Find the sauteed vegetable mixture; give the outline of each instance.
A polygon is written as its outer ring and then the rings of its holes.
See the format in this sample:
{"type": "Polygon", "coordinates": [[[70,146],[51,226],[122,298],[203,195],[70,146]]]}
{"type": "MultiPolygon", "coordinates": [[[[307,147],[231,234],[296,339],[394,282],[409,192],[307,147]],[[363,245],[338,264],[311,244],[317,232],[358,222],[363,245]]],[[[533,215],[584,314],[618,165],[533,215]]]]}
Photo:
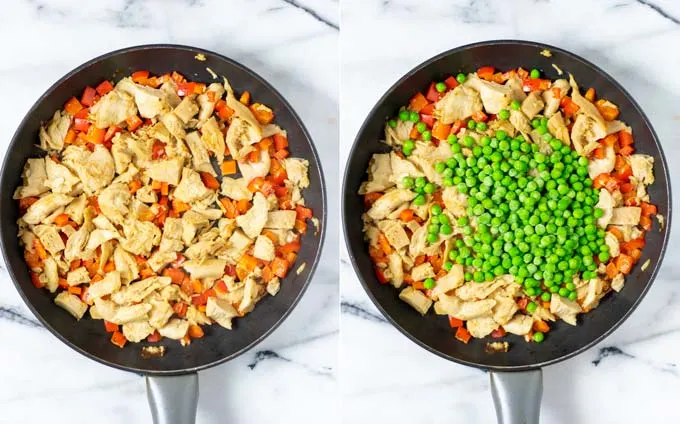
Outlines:
{"type": "Polygon", "coordinates": [[[576,326],[578,314],[592,310],[608,292],[622,290],[625,279],[639,259],[654,217],[663,225],[663,220],[647,194],[647,186],[654,182],[652,156],[636,154],[631,127],[618,120],[619,108],[605,99],[598,99],[592,87],[582,94],[574,78],[551,80],[542,78],[540,70],[515,69],[499,73],[492,67],[484,67],[471,74],[459,74],[431,84],[425,93],[417,93],[385,127],[385,142],[393,151],[373,155],[368,170],[368,178],[359,189],[365,200],[364,229],[378,281],[401,289],[399,297],[425,316],[433,304],[436,314],[447,315],[457,339],[467,344],[471,337],[502,337],[509,333],[523,336],[527,341],[542,342],[556,318],[576,326]]]}
{"type": "Polygon", "coordinates": [[[286,132],[274,124],[274,111],[261,103],[252,103],[247,90],[238,98],[227,81],[207,85],[188,81],[176,72],[157,77],[140,70],[114,85],[106,80],[95,88],[86,87],[80,99],[72,98],[39,131],[40,146],[48,156],[28,160],[23,171],[23,183],[14,194],[21,212],[19,235],[34,286],[57,294],[53,301],[80,320],[89,308],[92,319],[102,319],[114,345],[123,347],[126,342],[157,341],[164,337],[180,340],[183,346],[205,334],[201,326],[216,323],[231,330],[233,318],[245,316],[265,294],[276,295],[283,279],[295,263],[301,237],[307,230],[307,219],[314,221],[301,193],[309,185],[307,160],[291,157],[286,132]]]}

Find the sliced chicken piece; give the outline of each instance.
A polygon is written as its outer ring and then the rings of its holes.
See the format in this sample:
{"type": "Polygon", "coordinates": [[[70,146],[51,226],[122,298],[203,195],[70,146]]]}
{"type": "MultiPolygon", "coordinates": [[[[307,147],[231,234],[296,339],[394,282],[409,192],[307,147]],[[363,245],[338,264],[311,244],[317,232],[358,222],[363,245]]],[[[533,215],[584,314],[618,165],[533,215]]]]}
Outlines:
{"type": "Polygon", "coordinates": [[[41,126],[39,131],[40,147],[44,150],[50,151],[53,150],[61,150],[64,146],[64,140],[71,124],[72,117],[68,114],[59,110],[54,113],[52,120],[47,125],[47,127],[41,126]]]}
{"type": "Polygon", "coordinates": [[[412,268],[411,271],[411,275],[414,281],[423,281],[428,278],[434,278],[435,274],[434,270],[432,266],[428,261],[422,264],[412,268]]]}
{"type": "Polygon", "coordinates": [[[582,155],[586,155],[592,151],[597,146],[596,141],[606,136],[606,132],[598,126],[597,122],[592,118],[585,114],[578,114],[574,122],[571,132],[571,140],[577,152],[582,155]]]}
{"type": "Polygon", "coordinates": [[[378,228],[385,236],[391,245],[396,249],[401,249],[401,248],[409,245],[409,238],[402,226],[398,221],[394,220],[384,220],[377,223],[378,228]]]}
{"type": "Polygon", "coordinates": [[[176,318],[173,318],[164,326],[158,329],[161,336],[176,340],[182,339],[187,333],[189,326],[188,321],[176,318]]]}
{"type": "Polygon", "coordinates": [[[623,289],[624,285],[624,278],[623,274],[619,273],[613,278],[611,283],[611,287],[614,291],[619,292],[623,289]]]}
{"type": "Polygon", "coordinates": [[[282,229],[289,230],[294,228],[295,221],[296,217],[295,211],[285,210],[274,211],[268,212],[267,217],[264,228],[273,229],[282,229]]]}
{"type": "Polygon", "coordinates": [[[588,312],[598,306],[601,298],[604,296],[604,282],[599,278],[595,278],[588,281],[587,289],[585,297],[581,305],[584,312],[588,312]]]}
{"type": "Polygon", "coordinates": [[[606,231],[605,236],[605,242],[608,248],[609,248],[609,252],[610,256],[614,258],[620,255],[620,248],[618,240],[612,233],[606,231]]]}
{"type": "Polygon", "coordinates": [[[258,162],[238,162],[238,166],[241,173],[243,177],[246,181],[251,181],[255,178],[260,177],[266,177],[269,172],[271,165],[271,159],[267,150],[260,150],[260,154],[258,162]]]}
{"type": "Polygon", "coordinates": [[[123,334],[128,341],[133,342],[139,342],[145,339],[154,332],[154,328],[146,321],[134,321],[122,325],[122,330],[123,334]]]}
{"type": "Polygon", "coordinates": [[[136,116],[138,110],[135,104],[133,97],[126,93],[114,90],[105,95],[95,104],[90,109],[90,117],[94,122],[96,127],[101,128],[107,128],[111,126],[120,126],[128,117],[136,116]]]}
{"type": "Polygon", "coordinates": [[[615,165],[616,158],[616,154],[612,146],[608,146],[604,148],[605,157],[601,159],[594,158],[589,160],[588,167],[588,173],[590,178],[593,179],[601,174],[608,174],[614,169],[615,165]]]}
{"type": "MultiPolygon", "coordinates": [[[[516,314],[510,321],[503,325],[503,328],[509,333],[518,335],[523,336],[527,334],[531,331],[533,324],[533,319],[529,316],[521,314],[516,314]]],[[[553,297],[559,297],[558,295],[553,297]]]]}
{"type": "Polygon", "coordinates": [[[309,161],[305,159],[295,158],[287,158],[283,160],[283,165],[286,171],[288,179],[299,187],[303,189],[308,187],[310,183],[308,175],[309,161]]]}
{"type": "Polygon", "coordinates": [[[570,78],[569,83],[572,89],[571,96],[573,102],[580,108],[577,113],[584,114],[596,122],[597,130],[606,134],[607,125],[606,122],[595,105],[580,94],[578,85],[572,75],[570,73],[570,78]]]}
{"type": "Polygon", "coordinates": [[[184,97],[179,104],[173,111],[176,116],[186,125],[199,111],[199,107],[195,101],[195,95],[190,95],[184,97]]]}
{"type": "Polygon", "coordinates": [[[74,286],[89,282],[90,280],[89,273],[85,267],[80,267],[76,269],[71,271],[67,275],[67,282],[69,286],[74,286]]]}
{"type": "Polygon", "coordinates": [[[156,329],[161,328],[166,325],[174,313],[173,309],[168,301],[159,296],[158,298],[151,298],[148,302],[151,306],[148,320],[150,325],[156,329]]]}
{"type": "Polygon", "coordinates": [[[122,133],[117,133],[112,140],[111,152],[114,162],[115,171],[118,175],[125,173],[132,162],[132,153],[128,147],[127,139],[131,138],[128,134],[122,133]]]}
{"type": "Polygon", "coordinates": [[[514,110],[510,110],[510,116],[509,120],[512,125],[519,131],[524,134],[529,134],[532,130],[531,124],[529,119],[522,111],[514,110]]]}
{"type": "Polygon", "coordinates": [[[238,178],[236,179],[228,177],[223,177],[221,185],[221,193],[226,196],[233,200],[251,200],[253,194],[247,187],[249,182],[242,178],[238,178]]]}
{"type": "Polygon", "coordinates": [[[252,273],[247,276],[244,282],[243,296],[237,310],[241,316],[242,316],[252,311],[255,305],[262,297],[265,291],[263,286],[258,283],[262,281],[260,269],[256,268],[252,273]]]}
{"type": "Polygon", "coordinates": [[[136,220],[128,220],[123,227],[125,238],[121,242],[121,246],[128,251],[134,254],[148,256],[153,247],[159,244],[161,236],[161,233],[157,226],[151,222],[144,222],[136,220]]]}
{"type": "Polygon", "coordinates": [[[269,215],[267,202],[264,196],[260,192],[256,192],[253,199],[253,205],[245,214],[241,215],[236,218],[236,223],[244,232],[249,238],[253,239],[257,237],[261,232],[268,220],[269,215]]]}
{"type": "Polygon", "coordinates": [[[509,78],[505,84],[505,86],[509,89],[510,95],[511,100],[515,100],[521,102],[523,102],[527,96],[523,90],[523,84],[521,80],[516,74],[509,78]]]}
{"type": "Polygon", "coordinates": [[[204,184],[199,174],[190,168],[184,168],[182,172],[182,178],[179,184],[173,193],[175,198],[186,203],[192,203],[205,198],[214,192],[207,188],[204,184]]]}
{"type": "Polygon", "coordinates": [[[27,160],[22,173],[23,185],[17,188],[13,197],[15,199],[21,199],[27,197],[38,196],[44,193],[49,189],[45,184],[47,176],[46,169],[46,160],[43,158],[36,159],[32,158],[27,160]]]}
{"type": "Polygon", "coordinates": [[[83,184],[83,188],[87,194],[96,194],[111,183],[115,174],[115,167],[113,158],[108,150],[102,145],[96,145],[93,152],[89,156],[86,161],[78,164],[79,168],[76,171],[83,184]]]}
{"type": "Polygon", "coordinates": [[[556,113],[558,112],[562,98],[567,95],[570,88],[569,82],[563,79],[559,79],[552,82],[550,89],[543,92],[542,96],[545,106],[543,113],[544,117],[551,118],[556,113]],[[560,96],[555,96],[556,92],[558,92],[560,96]]]}
{"type": "Polygon", "coordinates": [[[221,326],[230,330],[232,329],[232,318],[238,317],[238,313],[231,303],[225,300],[209,297],[206,306],[206,315],[212,319],[221,326]]]}
{"type": "Polygon", "coordinates": [[[493,320],[499,325],[504,325],[511,321],[511,320],[515,314],[519,309],[514,299],[514,298],[506,296],[496,296],[495,299],[497,303],[493,309],[493,320]]]}
{"type": "Polygon", "coordinates": [[[98,197],[98,204],[103,214],[110,220],[121,225],[124,220],[129,214],[129,204],[132,199],[132,196],[126,184],[117,183],[110,185],[103,190],[98,197]]]}
{"type": "Polygon", "coordinates": [[[466,322],[466,327],[469,332],[473,337],[477,338],[481,338],[485,337],[493,332],[498,326],[494,319],[490,317],[481,317],[477,318],[471,319],[466,322]]]}
{"type": "Polygon", "coordinates": [[[648,185],[654,183],[654,177],[653,170],[654,158],[650,156],[642,154],[634,154],[629,157],[632,170],[634,177],[644,185],[648,185]]]}
{"type": "Polygon", "coordinates": [[[192,209],[184,213],[182,217],[182,241],[187,245],[191,244],[198,230],[210,224],[210,221],[203,215],[192,209]]]}
{"type": "Polygon", "coordinates": [[[122,287],[111,295],[111,300],[117,304],[122,305],[140,302],[146,297],[153,292],[171,284],[171,278],[162,276],[154,276],[122,287]]]}
{"type": "Polygon", "coordinates": [[[399,298],[411,306],[422,315],[425,315],[431,306],[433,301],[423,294],[421,291],[417,290],[410,286],[408,286],[399,293],[399,298]]]}
{"type": "Polygon", "coordinates": [[[54,293],[58,287],[59,277],[59,272],[57,263],[53,257],[47,257],[44,261],[44,267],[45,285],[50,292],[54,293]]]}
{"type": "Polygon", "coordinates": [[[472,88],[478,91],[480,95],[486,113],[492,114],[496,114],[502,109],[507,109],[511,101],[512,91],[511,89],[503,85],[493,82],[482,80],[475,74],[470,74],[464,84],[464,85],[472,88]]]}
{"type": "Polygon", "coordinates": [[[156,181],[166,182],[171,185],[176,186],[180,183],[180,178],[182,174],[184,161],[182,158],[173,158],[171,159],[157,161],[150,163],[146,171],[148,176],[153,180],[156,181]]]}
{"type": "Polygon", "coordinates": [[[455,264],[447,274],[436,281],[436,285],[432,292],[432,298],[437,299],[440,295],[444,295],[451,291],[456,289],[464,284],[464,270],[462,266],[463,265],[455,264]]]}
{"type": "Polygon", "coordinates": [[[38,225],[33,228],[33,231],[48,252],[54,256],[58,256],[60,251],[64,250],[65,245],[56,226],[48,225],[38,225]]]}
{"type": "Polygon", "coordinates": [[[110,322],[121,325],[130,322],[138,321],[146,318],[148,313],[151,309],[151,305],[145,303],[141,303],[127,306],[117,306],[114,302],[102,298],[94,300],[95,304],[91,309],[91,315],[99,317],[95,319],[104,319],[110,322]]]}
{"type": "Polygon", "coordinates": [[[530,119],[532,119],[541,112],[543,111],[545,104],[542,98],[542,94],[538,91],[534,91],[529,93],[522,103],[521,106],[521,111],[530,119]]]}
{"type": "Polygon", "coordinates": [[[274,296],[279,293],[280,287],[280,279],[277,277],[275,277],[267,283],[266,290],[269,295],[274,296]]]}
{"type": "Polygon", "coordinates": [[[48,194],[39,199],[28,208],[26,212],[22,217],[22,218],[27,224],[34,225],[41,223],[46,217],[53,213],[57,209],[70,203],[73,198],[69,196],[61,194],[48,194]]]}
{"type": "Polygon", "coordinates": [[[224,275],[224,271],[226,264],[226,260],[222,259],[208,259],[203,261],[193,260],[187,261],[182,264],[183,268],[190,274],[192,279],[218,278],[224,275]]]}
{"type": "Polygon", "coordinates": [[[160,115],[167,113],[171,111],[169,96],[167,92],[163,90],[137,84],[133,82],[130,78],[125,78],[116,85],[116,91],[120,90],[134,97],[134,101],[137,106],[139,113],[142,118],[153,119],[160,115]]]}
{"type": "Polygon", "coordinates": [[[494,308],[497,302],[493,299],[487,299],[476,301],[463,302],[455,296],[440,294],[439,299],[435,304],[435,312],[440,315],[450,315],[462,320],[466,320],[483,317],[491,317],[493,308],[494,308]]]}
{"type": "Polygon", "coordinates": [[[228,241],[228,245],[231,247],[232,253],[231,257],[235,260],[241,257],[246,248],[254,242],[249,238],[240,230],[235,230],[231,236],[228,241]]]}
{"type": "Polygon", "coordinates": [[[76,232],[69,237],[65,245],[64,255],[64,259],[70,263],[72,260],[78,259],[82,256],[82,252],[88,240],[89,236],[89,232],[85,226],[79,228],[76,232]]]}
{"type": "Polygon", "coordinates": [[[222,84],[216,83],[211,83],[207,88],[205,93],[200,94],[197,99],[200,109],[198,118],[199,122],[204,122],[213,114],[215,105],[215,101],[211,101],[207,93],[209,90],[215,93],[214,99],[219,99],[223,97],[225,90],[222,84]]]}
{"type": "Polygon", "coordinates": [[[274,243],[267,237],[262,235],[258,235],[256,240],[253,251],[253,256],[259,259],[266,261],[272,261],[275,257],[275,248],[274,243]]]}
{"type": "Polygon", "coordinates": [[[160,121],[167,129],[173,136],[181,140],[186,139],[187,133],[185,129],[184,124],[180,118],[173,112],[169,112],[164,114],[160,117],[160,121]]]}
{"type": "Polygon", "coordinates": [[[404,280],[403,263],[400,255],[396,252],[392,252],[388,257],[388,269],[391,275],[390,281],[395,288],[400,288],[404,280]]]}
{"type": "Polygon", "coordinates": [[[392,189],[387,192],[374,202],[374,203],[367,213],[369,217],[375,220],[383,219],[391,212],[402,204],[411,200],[415,197],[415,193],[409,190],[403,189],[392,189]]]}
{"type": "Polygon", "coordinates": [[[57,163],[50,159],[45,161],[45,166],[47,178],[44,182],[45,186],[50,188],[54,194],[55,193],[70,194],[74,189],[74,188],[80,181],[77,176],[72,173],[67,167],[57,163]]]}
{"type": "Polygon", "coordinates": [[[230,154],[237,160],[239,160],[254,150],[252,144],[259,142],[262,138],[260,128],[252,125],[244,119],[238,118],[234,118],[229,126],[226,135],[226,144],[229,149],[230,154]]]}
{"type": "Polygon", "coordinates": [[[576,316],[583,311],[580,306],[577,302],[566,299],[561,296],[552,296],[551,301],[550,307],[550,311],[558,317],[568,323],[575,326],[576,324],[576,316]]]}
{"type": "Polygon", "coordinates": [[[73,200],[65,207],[64,212],[66,214],[75,222],[80,226],[83,222],[83,217],[84,211],[87,205],[87,197],[85,194],[81,194],[81,195],[73,200]]]}
{"type": "Polygon", "coordinates": [[[612,196],[606,188],[602,188],[599,194],[599,198],[598,202],[595,207],[602,209],[604,213],[603,216],[597,219],[597,223],[600,228],[606,229],[607,225],[611,222],[613,214],[614,202],[612,196]]]}
{"type": "Polygon", "coordinates": [[[222,163],[224,159],[225,149],[225,138],[220,129],[215,118],[211,116],[201,127],[201,140],[208,150],[214,153],[218,163],[222,163]]]}
{"type": "Polygon", "coordinates": [[[160,251],[160,250],[151,254],[147,262],[149,266],[153,271],[157,273],[166,266],[177,259],[177,253],[173,251],[160,251]]]}
{"type": "Polygon", "coordinates": [[[469,284],[465,284],[458,288],[455,293],[457,297],[463,300],[485,299],[498,289],[507,285],[512,284],[514,279],[510,276],[502,276],[495,279],[496,280],[481,283],[469,284]]]}
{"type": "Polygon", "coordinates": [[[63,291],[56,296],[54,300],[55,304],[66,310],[68,312],[78,320],[80,320],[84,315],[88,308],[87,304],[81,301],[79,297],[75,295],[65,291],[63,291]]]}
{"type": "Polygon", "coordinates": [[[91,232],[86,245],[85,250],[88,251],[94,251],[98,247],[104,243],[110,240],[116,239],[120,237],[119,233],[116,231],[100,229],[96,229],[91,232]]]}
{"type": "MultiPolygon", "coordinates": [[[[169,251],[176,252],[184,249],[184,243],[182,239],[183,229],[182,219],[176,218],[166,218],[163,230],[161,241],[159,247],[159,251],[169,251]]],[[[193,239],[193,234],[191,238],[193,239]]]]}
{"type": "Polygon", "coordinates": [[[612,209],[612,216],[610,224],[619,225],[638,225],[640,220],[641,214],[641,207],[618,207],[612,209]]]}
{"type": "Polygon", "coordinates": [[[468,118],[476,112],[482,111],[483,107],[482,100],[479,92],[465,85],[461,85],[448,92],[439,101],[435,103],[435,108],[433,115],[444,124],[451,124],[458,120],[463,120],[468,118]]]}
{"type": "Polygon", "coordinates": [[[177,94],[179,88],[177,84],[174,80],[170,79],[162,84],[159,89],[166,95],[166,99],[171,108],[176,108],[180,104],[182,99],[177,94]]]}
{"type": "Polygon", "coordinates": [[[192,305],[187,308],[187,310],[185,318],[190,324],[195,325],[210,325],[213,323],[211,319],[207,317],[207,315],[192,305]]]}
{"type": "Polygon", "coordinates": [[[569,130],[560,111],[554,114],[548,119],[547,126],[550,133],[556,138],[560,140],[563,144],[567,145],[571,145],[571,139],[569,134],[569,130]]]}
{"type": "Polygon", "coordinates": [[[104,278],[101,280],[90,284],[88,291],[88,295],[93,299],[100,298],[104,296],[109,295],[121,288],[121,277],[119,271],[114,270],[105,274],[104,278]]]}

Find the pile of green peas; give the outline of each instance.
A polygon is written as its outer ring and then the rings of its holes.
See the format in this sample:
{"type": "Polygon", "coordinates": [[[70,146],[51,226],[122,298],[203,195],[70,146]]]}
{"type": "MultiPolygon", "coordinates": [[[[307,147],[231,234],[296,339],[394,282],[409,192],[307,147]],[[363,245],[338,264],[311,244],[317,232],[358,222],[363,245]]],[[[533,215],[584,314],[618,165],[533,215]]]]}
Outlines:
{"type": "MultiPolygon", "coordinates": [[[[451,222],[438,205],[432,205],[427,240],[432,243],[438,241],[439,234],[450,235],[455,224],[464,235],[456,241],[443,268],[450,270],[454,263],[465,265],[465,281],[485,282],[505,274],[513,275],[527,296],[547,301],[555,294],[574,301],[577,296],[572,277],[579,274],[584,281],[596,277],[597,260],[607,262],[611,254],[604,240],[605,231],[596,226],[596,221],[604,212],[595,206],[599,197],[587,172],[588,161],[549,133],[546,118],[532,120],[532,125],[552,149],[550,154],[541,153],[536,144],[530,143],[521,135],[512,138],[503,130],[496,131],[493,136],[485,135],[477,140],[469,135],[458,137],[452,134],[448,139],[452,155],[447,161],[435,163],[435,170],[443,176],[443,187],[453,187],[467,195],[467,214],[451,222]],[[470,149],[472,154],[466,157],[462,151],[463,147],[470,149]]],[[[418,192],[413,204],[426,204],[425,194],[432,194],[438,188],[423,177],[404,177],[402,184],[418,192]]],[[[482,132],[488,129],[485,123],[469,120],[467,126],[482,132]]],[[[510,112],[503,109],[498,115],[498,119],[508,119],[510,112]]],[[[527,307],[528,313],[537,308],[536,303],[530,302],[527,307]]],[[[517,111],[521,105],[514,101],[509,107],[517,111]]]]}

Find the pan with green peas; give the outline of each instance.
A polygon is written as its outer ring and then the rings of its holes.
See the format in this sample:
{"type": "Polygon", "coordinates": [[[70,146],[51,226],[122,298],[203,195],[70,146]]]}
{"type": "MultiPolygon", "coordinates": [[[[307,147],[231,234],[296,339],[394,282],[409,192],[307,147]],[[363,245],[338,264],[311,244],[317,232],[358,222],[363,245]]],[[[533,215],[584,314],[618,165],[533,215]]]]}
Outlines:
{"type": "Polygon", "coordinates": [[[364,228],[378,280],[401,289],[400,298],[425,315],[433,304],[435,313],[448,316],[457,340],[467,344],[472,337],[504,338],[508,332],[538,343],[544,340],[552,322],[559,319],[576,326],[577,315],[594,309],[608,292],[620,290],[637,259],[656,210],[645,189],[653,182],[653,157],[634,153],[631,129],[618,119],[618,107],[605,99],[595,100],[594,89],[582,95],[574,79],[543,80],[539,69],[499,72],[487,65],[470,74],[461,73],[430,84],[426,93],[416,93],[385,127],[385,141],[393,151],[374,155],[363,192],[367,209],[364,228]]]}

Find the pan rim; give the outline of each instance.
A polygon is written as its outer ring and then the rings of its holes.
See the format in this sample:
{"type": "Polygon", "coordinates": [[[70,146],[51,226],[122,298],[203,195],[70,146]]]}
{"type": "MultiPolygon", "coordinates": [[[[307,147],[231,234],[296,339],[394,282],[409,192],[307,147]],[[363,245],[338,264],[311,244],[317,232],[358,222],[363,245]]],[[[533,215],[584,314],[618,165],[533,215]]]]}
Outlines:
{"type": "MultiPolygon", "coordinates": [[[[193,373],[222,364],[239,356],[252,349],[272,334],[288,317],[296,307],[307,290],[317,269],[325,244],[327,217],[327,199],[325,179],[321,161],[312,137],[301,118],[292,106],[277,89],[257,73],[239,62],[213,51],[187,45],[161,43],[157,44],[145,44],[126,47],[102,54],[79,65],[67,73],[48,88],[34,103],[25,114],[8,145],[6,152],[10,151],[17,142],[19,134],[39,105],[62,84],[86,68],[106,59],[132,52],[162,49],[195,53],[217,58],[243,71],[273,94],[289,110],[294,121],[300,128],[304,136],[309,142],[314,160],[318,166],[321,186],[321,199],[323,208],[318,240],[318,248],[309,272],[298,294],[280,318],[269,329],[243,348],[229,355],[225,355],[217,360],[196,366],[166,370],[157,370],[124,365],[108,361],[70,342],[46,320],[42,316],[27,298],[12,267],[7,264],[7,270],[17,291],[25,304],[42,325],[67,346],[86,357],[109,367],[149,376],[173,376],[193,373]]],[[[8,264],[7,247],[4,242],[5,228],[0,224],[0,242],[3,260],[8,264]]],[[[5,186],[6,170],[8,155],[5,154],[0,171],[0,189],[5,186]]]]}
{"type": "Polygon", "coordinates": [[[633,105],[652,135],[653,140],[660,153],[663,174],[667,182],[668,213],[665,217],[666,224],[664,228],[663,239],[659,257],[649,275],[649,280],[629,309],[612,326],[589,342],[570,352],[550,360],[522,365],[498,365],[492,366],[461,359],[444,353],[426,344],[398,324],[385,310],[369,288],[369,284],[361,273],[351,248],[346,219],[346,206],[345,202],[349,170],[349,159],[345,164],[343,177],[341,205],[343,233],[346,249],[355,274],[371,301],[389,323],[414,343],[428,351],[444,359],[463,365],[491,371],[512,372],[526,371],[540,368],[567,360],[589,349],[609,336],[627,320],[643,300],[657,276],[665,255],[670,235],[673,205],[671,191],[671,183],[667,161],[657,134],[646,114],[631,94],[610,75],[598,66],[578,55],[558,47],[534,41],[514,39],[498,39],[482,41],[463,45],[442,52],[420,63],[401,76],[397,81],[386,90],[367,115],[356,135],[347,158],[352,159],[359,145],[360,137],[373,119],[378,109],[394,91],[404,83],[411,75],[424,69],[442,58],[474,48],[495,45],[508,45],[533,47],[539,49],[547,49],[564,55],[593,69],[623,94],[633,105]]]}

